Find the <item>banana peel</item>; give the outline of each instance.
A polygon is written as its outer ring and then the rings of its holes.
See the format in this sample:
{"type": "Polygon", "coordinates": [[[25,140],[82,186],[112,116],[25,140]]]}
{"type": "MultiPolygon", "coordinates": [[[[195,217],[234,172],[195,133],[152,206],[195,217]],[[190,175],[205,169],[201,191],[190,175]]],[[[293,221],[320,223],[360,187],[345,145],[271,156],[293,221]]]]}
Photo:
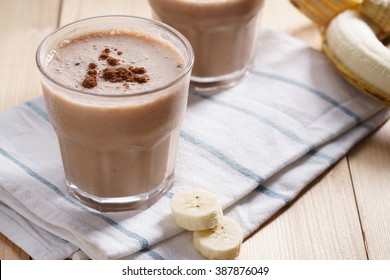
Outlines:
{"type": "Polygon", "coordinates": [[[390,35],[390,0],[289,0],[295,7],[319,26],[322,32],[322,49],[326,55],[346,80],[366,94],[379,100],[386,105],[390,107],[390,49],[385,46],[383,42],[389,39],[390,35]]]}

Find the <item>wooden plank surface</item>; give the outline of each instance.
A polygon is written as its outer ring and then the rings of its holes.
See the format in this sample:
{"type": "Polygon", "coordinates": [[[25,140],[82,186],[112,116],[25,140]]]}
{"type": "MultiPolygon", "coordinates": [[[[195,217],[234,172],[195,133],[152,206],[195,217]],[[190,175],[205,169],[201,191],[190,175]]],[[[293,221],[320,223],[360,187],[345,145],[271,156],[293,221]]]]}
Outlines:
{"type": "MultiPolygon", "coordinates": [[[[0,112],[9,109],[34,97],[41,95],[39,75],[35,65],[35,52],[40,41],[57,26],[58,13],[61,1],[41,0],[28,1],[22,0],[0,0],[0,46],[1,44],[0,59],[3,67],[0,67],[0,112]]],[[[0,259],[29,259],[29,256],[0,233],[0,259]]]]}
{"type": "MultiPolygon", "coordinates": [[[[280,213],[247,240],[244,244],[240,259],[364,259],[368,257],[374,259],[390,259],[389,237],[390,229],[390,202],[389,173],[390,151],[390,124],[388,123],[372,136],[353,149],[348,158],[343,158],[338,164],[310,186],[292,205],[280,213]]],[[[0,42],[4,51],[0,53],[0,58],[5,68],[0,69],[0,112],[41,94],[38,74],[35,67],[34,54],[39,41],[58,25],[63,25],[78,19],[92,16],[114,14],[124,14],[150,17],[151,13],[147,0],[114,0],[110,1],[94,0],[63,0],[60,9],[60,1],[44,0],[35,1],[13,0],[0,0],[0,42]],[[19,54],[11,57],[10,53],[19,54]]],[[[318,29],[285,0],[268,0],[263,13],[262,25],[271,29],[290,34],[304,41],[316,49],[320,49],[321,38],[318,29]]],[[[0,234],[0,259],[25,259],[29,256],[0,234]]]]}
{"type": "Polygon", "coordinates": [[[32,98],[41,95],[39,74],[36,68],[35,59],[35,52],[41,40],[57,26],[58,13],[60,1],[56,0],[51,1],[43,0],[30,1],[16,0],[0,0],[0,43],[1,47],[0,58],[3,67],[0,67],[0,92],[1,98],[0,107],[0,111],[4,111],[32,98]]]}
{"type": "Polygon", "coordinates": [[[77,0],[63,0],[63,7],[61,13],[60,22],[60,26],[71,22],[77,20],[84,18],[102,15],[130,15],[144,17],[151,17],[151,11],[147,0],[117,0],[113,1],[97,0],[85,0],[81,1],[77,0]]]}
{"type": "Polygon", "coordinates": [[[367,252],[369,259],[390,259],[390,121],[379,129],[376,133],[352,149],[348,157],[360,216],[366,242],[367,252]]]}
{"type": "Polygon", "coordinates": [[[30,258],[28,254],[26,253],[16,245],[3,235],[1,235],[0,238],[0,260],[29,260],[30,258]]]}

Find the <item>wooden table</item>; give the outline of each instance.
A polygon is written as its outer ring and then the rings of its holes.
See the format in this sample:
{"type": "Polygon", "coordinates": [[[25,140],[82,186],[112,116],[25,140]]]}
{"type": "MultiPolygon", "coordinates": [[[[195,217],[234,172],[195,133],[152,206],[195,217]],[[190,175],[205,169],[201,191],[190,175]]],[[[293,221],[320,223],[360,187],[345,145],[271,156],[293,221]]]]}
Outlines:
{"type": "MultiPolygon", "coordinates": [[[[332,168],[308,187],[296,200],[293,204],[282,211],[244,242],[240,259],[390,259],[390,121],[354,148],[332,168]]],[[[106,14],[124,14],[151,17],[151,12],[147,0],[85,0],[81,1],[73,0],[0,0],[0,63],[0,111],[4,111],[42,94],[34,57],[37,46],[44,36],[56,28],[72,21],[87,17],[106,14]]],[[[303,40],[316,49],[320,49],[320,35],[318,29],[286,0],[268,0],[263,15],[262,25],[278,31],[284,32],[303,40]]],[[[29,259],[30,257],[0,233],[0,259],[29,259]]]]}

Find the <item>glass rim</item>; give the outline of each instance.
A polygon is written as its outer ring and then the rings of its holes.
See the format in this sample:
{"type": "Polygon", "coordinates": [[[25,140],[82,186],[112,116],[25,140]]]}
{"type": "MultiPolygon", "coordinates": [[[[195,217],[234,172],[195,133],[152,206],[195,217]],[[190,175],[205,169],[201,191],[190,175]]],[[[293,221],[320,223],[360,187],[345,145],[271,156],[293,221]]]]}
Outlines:
{"type": "Polygon", "coordinates": [[[37,66],[41,74],[50,81],[55,84],[70,91],[93,96],[116,98],[146,95],[159,92],[169,88],[185,77],[192,68],[194,63],[194,52],[190,43],[186,37],[178,31],[172,27],[156,20],[137,16],[123,15],[105,15],[103,16],[98,16],[81,19],[70,23],[58,28],[47,35],[38,46],[35,57],[37,66]],[[42,65],[40,57],[43,47],[50,38],[57,33],[67,28],[85,21],[91,21],[104,18],[116,18],[131,19],[154,24],[168,31],[179,39],[180,41],[185,47],[188,53],[188,59],[186,59],[186,65],[183,72],[175,79],[161,86],[151,89],[132,93],[120,94],[104,94],[93,92],[88,92],[79,90],[65,85],[57,81],[49,75],[42,65]]]}

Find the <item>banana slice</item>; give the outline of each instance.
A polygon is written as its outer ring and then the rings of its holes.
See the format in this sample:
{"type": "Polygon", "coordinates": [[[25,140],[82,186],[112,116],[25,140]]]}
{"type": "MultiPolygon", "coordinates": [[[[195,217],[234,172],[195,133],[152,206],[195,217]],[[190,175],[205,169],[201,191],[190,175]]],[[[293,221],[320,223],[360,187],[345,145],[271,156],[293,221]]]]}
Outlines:
{"type": "Polygon", "coordinates": [[[214,227],[221,221],[223,214],[219,201],[216,195],[201,188],[190,188],[179,192],[172,197],[170,205],[175,223],[180,227],[190,231],[206,230],[214,227]]]}
{"type": "Polygon", "coordinates": [[[243,238],[243,234],[240,226],[232,219],[228,217],[224,216],[221,222],[215,228],[202,231],[198,231],[194,232],[193,239],[193,243],[196,250],[203,256],[208,259],[221,260],[235,259],[239,254],[243,238]]]}

